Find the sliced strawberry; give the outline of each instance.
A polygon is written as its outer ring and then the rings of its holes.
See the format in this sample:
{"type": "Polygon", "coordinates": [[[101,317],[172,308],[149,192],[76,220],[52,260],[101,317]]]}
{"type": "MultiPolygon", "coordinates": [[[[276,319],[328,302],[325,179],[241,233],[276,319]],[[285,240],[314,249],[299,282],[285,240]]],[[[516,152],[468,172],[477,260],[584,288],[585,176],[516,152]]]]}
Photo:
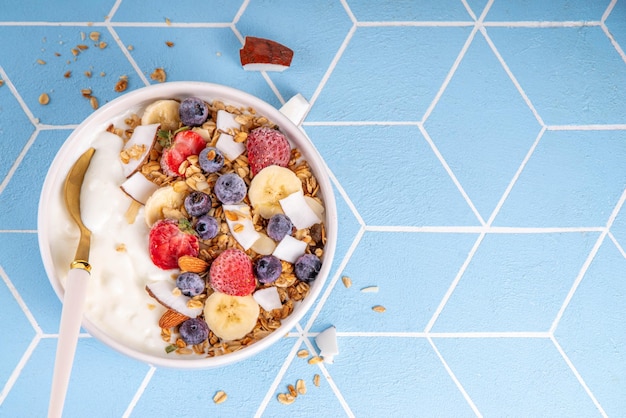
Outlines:
{"type": "Polygon", "coordinates": [[[250,132],[247,138],[247,146],[249,165],[253,176],[266,167],[272,165],[276,165],[285,167],[289,164],[291,149],[289,143],[285,136],[279,131],[271,128],[261,127],[250,132]]]}
{"type": "Polygon", "coordinates": [[[173,269],[178,267],[178,258],[185,255],[193,256],[197,256],[199,251],[199,245],[197,236],[189,233],[183,232],[180,228],[177,220],[169,219],[164,219],[156,222],[152,227],[149,234],[149,252],[151,259],[156,266],[164,270],[173,269]]]}
{"type": "Polygon", "coordinates": [[[206,146],[205,140],[197,133],[193,131],[188,130],[177,133],[175,136],[170,147],[163,150],[163,153],[161,159],[161,166],[164,172],[169,176],[175,177],[179,176],[184,177],[178,171],[181,164],[191,155],[198,155],[206,146]]]}
{"type": "Polygon", "coordinates": [[[210,269],[210,284],[214,290],[233,296],[245,296],[250,294],[256,289],[256,281],[253,274],[253,268],[252,261],[245,252],[234,248],[223,251],[212,263],[210,269]]]}

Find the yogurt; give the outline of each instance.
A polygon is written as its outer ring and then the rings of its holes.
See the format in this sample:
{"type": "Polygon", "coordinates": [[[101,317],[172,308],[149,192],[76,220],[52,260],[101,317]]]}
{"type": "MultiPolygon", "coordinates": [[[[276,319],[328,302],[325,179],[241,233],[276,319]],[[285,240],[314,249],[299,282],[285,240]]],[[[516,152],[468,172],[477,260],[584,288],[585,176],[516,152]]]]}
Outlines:
{"type": "MultiPolygon", "coordinates": [[[[151,262],[148,250],[149,229],[144,220],[143,205],[139,211],[134,223],[130,224],[124,216],[132,200],[118,187],[125,181],[119,156],[123,145],[121,137],[108,132],[102,132],[93,139],[91,144],[96,150],[86,173],[81,192],[81,216],[85,225],[92,231],[90,254],[91,274],[85,304],[85,317],[105,333],[121,343],[146,353],[165,357],[158,321],[165,309],[147,294],[145,287],[146,283],[158,280],[170,280],[174,271],[162,271],[151,262]]],[[[52,246],[51,250],[59,279],[64,285],[67,275],[68,267],[73,257],[79,231],[69,218],[61,212],[64,203],[51,204],[51,209],[60,212],[53,217],[64,224],[59,228],[53,228],[52,242],[65,243],[52,246]]]]}

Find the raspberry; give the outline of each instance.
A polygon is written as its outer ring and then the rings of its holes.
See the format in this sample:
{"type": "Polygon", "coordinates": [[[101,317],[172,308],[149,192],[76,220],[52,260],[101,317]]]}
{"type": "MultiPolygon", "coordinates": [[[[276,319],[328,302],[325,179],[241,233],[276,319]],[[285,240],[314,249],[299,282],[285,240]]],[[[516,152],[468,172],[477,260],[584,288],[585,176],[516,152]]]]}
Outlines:
{"type": "Polygon", "coordinates": [[[290,159],[291,151],[289,143],[284,135],[277,130],[264,127],[260,127],[250,132],[247,138],[247,150],[250,169],[253,176],[266,167],[270,165],[275,165],[287,167],[290,159]]]}
{"type": "Polygon", "coordinates": [[[252,293],[255,289],[256,285],[256,281],[253,274],[253,269],[252,262],[245,252],[232,248],[224,251],[212,262],[210,269],[210,284],[214,290],[233,296],[246,296],[252,293]]]}
{"type": "Polygon", "coordinates": [[[205,140],[197,133],[193,131],[187,130],[177,133],[175,136],[170,147],[163,150],[163,153],[161,159],[161,166],[163,170],[168,176],[175,177],[181,176],[178,171],[181,164],[191,155],[198,155],[206,146],[205,140]]]}
{"type": "Polygon", "coordinates": [[[178,225],[178,221],[170,219],[158,220],[152,227],[149,236],[149,252],[152,262],[158,267],[165,270],[178,268],[178,258],[184,255],[197,256],[199,251],[199,247],[198,238],[194,235],[183,232],[178,225]]]}

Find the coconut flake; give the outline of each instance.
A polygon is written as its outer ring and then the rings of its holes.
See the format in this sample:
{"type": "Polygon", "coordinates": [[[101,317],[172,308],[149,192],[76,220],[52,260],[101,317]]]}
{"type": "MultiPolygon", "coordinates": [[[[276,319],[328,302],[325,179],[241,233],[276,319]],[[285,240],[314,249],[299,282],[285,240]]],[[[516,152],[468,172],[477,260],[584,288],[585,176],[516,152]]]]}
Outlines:
{"type": "Polygon", "coordinates": [[[298,258],[305,253],[307,247],[307,243],[299,240],[287,234],[279,243],[274,250],[272,254],[280,259],[291,263],[295,263],[298,258]]]}
{"type": "Polygon", "coordinates": [[[300,125],[304,119],[306,114],[309,109],[309,104],[302,94],[298,93],[286,102],[279,110],[283,114],[292,122],[296,125],[300,125]]]}
{"type": "Polygon", "coordinates": [[[302,190],[291,194],[284,198],[279,200],[280,205],[283,210],[285,215],[289,217],[293,224],[298,229],[303,229],[311,227],[311,226],[320,222],[320,220],[314,210],[310,207],[305,199],[302,190]]]}
{"type": "Polygon", "coordinates": [[[241,126],[235,119],[236,116],[224,110],[218,110],[216,120],[216,129],[221,132],[215,147],[220,150],[229,160],[233,161],[241,155],[246,149],[244,143],[235,142],[233,135],[229,134],[235,129],[239,129],[241,126]]]}
{"type": "Polygon", "coordinates": [[[225,217],[230,230],[233,236],[242,247],[247,250],[254,245],[261,236],[259,232],[255,229],[250,209],[246,204],[238,204],[236,205],[224,205],[222,206],[226,216],[225,217]]]}
{"type": "Polygon", "coordinates": [[[122,163],[123,174],[127,178],[134,174],[145,161],[156,142],[157,133],[160,126],[157,122],[156,124],[144,125],[139,125],[135,127],[132,135],[121,151],[126,151],[130,150],[134,147],[143,148],[142,154],[137,158],[132,158],[126,163],[122,163]]]}
{"type": "Polygon", "coordinates": [[[120,188],[130,197],[144,206],[147,199],[160,187],[146,178],[141,172],[137,171],[121,184],[120,188]]]}
{"type": "Polygon", "coordinates": [[[320,351],[320,355],[326,363],[333,363],[335,355],[339,354],[336,331],[336,327],[331,326],[316,336],[315,341],[320,351]]]}
{"type": "Polygon", "coordinates": [[[267,288],[260,289],[253,293],[253,297],[258,304],[266,311],[270,311],[281,308],[282,305],[278,291],[276,287],[272,286],[267,288]]]}
{"type": "Polygon", "coordinates": [[[268,39],[246,36],[243,49],[240,49],[240,61],[245,71],[275,71],[282,72],[290,66],[293,56],[293,50],[277,42],[268,39]]]}
{"type": "Polygon", "coordinates": [[[198,317],[202,312],[203,308],[190,308],[187,304],[192,299],[177,292],[173,292],[176,287],[175,282],[171,280],[162,280],[146,284],[146,290],[150,296],[157,300],[162,305],[167,308],[175,311],[192,318],[198,317]]]}

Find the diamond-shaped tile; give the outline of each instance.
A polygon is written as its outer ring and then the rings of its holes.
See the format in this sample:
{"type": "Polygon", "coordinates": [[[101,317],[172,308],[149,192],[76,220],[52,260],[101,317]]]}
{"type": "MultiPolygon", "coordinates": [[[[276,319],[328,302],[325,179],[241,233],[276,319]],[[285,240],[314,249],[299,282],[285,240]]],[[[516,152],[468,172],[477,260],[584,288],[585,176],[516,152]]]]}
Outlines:
{"type": "Polygon", "coordinates": [[[253,36],[271,39],[281,43],[297,51],[294,55],[290,68],[281,73],[269,72],[268,74],[285,100],[300,92],[309,100],[319,84],[350,29],[352,24],[339,0],[325,0],[313,2],[296,2],[288,0],[270,1],[251,0],[236,26],[242,36],[253,36]]]}
{"type": "Polygon", "coordinates": [[[12,165],[19,155],[34,131],[34,127],[29,122],[28,118],[6,84],[0,88],[0,141],[3,145],[0,155],[0,184],[2,184],[12,165]],[[16,130],[16,126],[21,127],[16,130]]]}
{"type": "Polygon", "coordinates": [[[358,22],[369,21],[441,21],[466,21],[471,20],[469,15],[463,6],[462,2],[454,0],[435,0],[415,2],[409,0],[389,2],[382,2],[375,0],[348,0],[348,4],[358,22]]]}
{"type": "Polygon", "coordinates": [[[104,0],[89,2],[72,2],[70,7],[68,7],[69,3],[65,0],[34,0],[27,3],[20,0],[3,0],[2,5],[2,14],[0,14],[0,21],[49,22],[91,22],[102,21],[108,14],[116,2],[115,0],[104,0]]]}
{"type": "Polygon", "coordinates": [[[626,66],[600,27],[561,28],[489,28],[488,32],[499,51],[542,118],[549,125],[620,123],[626,123],[626,116],[622,110],[626,105],[626,90],[621,87],[626,84],[626,66]]]}
{"type": "Polygon", "coordinates": [[[494,225],[505,226],[537,226],[541,227],[586,226],[604,226],[623,192],[626,180],[626,131],[547,131],[542,138],[494,221],[494,225]]]}
{"type": "MultiPolygon", "coordinates": [[[[25,352],[35,335],[35,332],[15,298],[4,281],[7,279],[2,269],[3,261],[0,261],[0,305],[3,311],[3,317],[8,320],[4,321],[4,332],[7,337],[7,343],[10,339],[11,350],[5,350],[3,354],[3,359],[0,363],[0,382],[6,382],[25,352]]],[[[8,234],[0,234],[0,243],[5,242],[8,234]]]]}
{"type": "Polygon", "coordinates": [[[483,218],[488,219],[537,136],[541,127],[529,108],[492,52],[484,38],[479,34],[474,39],[443,95],[425,124],[426,130],[483,218]]]}
{"type": "Polygon", "coordinates": [[[39,254],[32,250],[37,248],[37,235],[33,233],[2,233],[0,237],[0,264],[15,287],[31,313],[44,333],[53,334],[58,332],[61,309],[61,304],[48,280],[39,254]]]}
{"type": "Polygon", "coordinates": [[[174,24],[186,22],[200,22],[204,23],[227,22],[231,22],[242,5],[242,1],[226,0],[207,0],[200,2],[180,2],[174,3],[167,0],[153,0],[148,4],[140,2],[134,2],[122,1],[117,9],[111,19],[112,22],[159,22],[164,23],[165,19],[169,19],[170,23],[174,24]]]}
{"type": "Polygon", "coordinates": [[[626,385],[626,335],[623,330],[626,319],[626,305],[624,301],[626,293],[626,261],[610,240],[606,239],[586,272],[555,331],[556,338],[590,389],[609,416],[621,416],[626,410],[626,397],[623,389],[626,385]]]}
{"type": "Polygon", "coordinates": [[[549,338],[434,338],[434,342],[445,360],[480,412],[484,416],[530,416],[543,417],[566,416],[597,416],[599,412],[549,338]]]}
{"type": "Polygon", "coordinates": [[[0,48],[21,51],[3,62],[3,68],[35,117],[45,124],[77,124],[94,111],[89,99],[82,97],[81,89],[91,89],[92,95],[97,98],[100,106],[119,96],[114,87],[120,76],[127,75],[129,82],[128,90],[144,86],[141,81],[109,33],[105,30],[93,28],[66,26],[41,26],[19,27],[8,26],[0,28],[0,48]],[[101,48],[87,36],[92,29],[100,32],[100,41],[108,43],[105,48],[101,48]],[[48,106],[39,104],[39,96],[43,93],[48,93],[50,100],[48,106]],[[69,79],[64,76],[68,71],[72,71],[69,79]],[[77,45],[84,45],[89,49],[80,49],[77,45]],[[76,56],[72,53],[72,49],[79,52],[76,56]],[[84,74],[91,71],[91,78],[84,74]],[[38,59],[45,63],[38,63],[38,59]]]}
{"type": "Polygon", "coordinates": [[[149,77],[156,68],[163,68],[167,75],[167,81],[201,81],[222,84],[244,90],[261,98],[275,106],[281,105],[276,97],[260,74],[253,72],[247,72],[242,69],[239,60],[239,50],[242,45],[230,28],[186,28],[172,27],[166,31],[153,27],[117,27],[116,31],[124,44],[134,46],[131,55],[147,79],[153,84],[158,83],[149,77]],[[166,45],[167,40],[173,42],[174,46],[170,47],[166,45]]]}
{"type": "MultiPolygon", "coordinates": [[[[78,344],[64,409],[64,416],[88,416],[96,418],[103,417],[122,416],[140,385],[149,366],[123,356],[103,345],[93,338],[81,338],[78,344]],[[90,390],[83,390],[86,386],[90,390]]],[[[0,415],[13,417],[46,416],[49,398],[57,340],[43,337],[40,341],[8,396],[0,407],[0,415]]]]}
{"type": "Polygon", "coordinates": [[[0,205],[3,209],[3,216],[0,220],[0,229],[33,230],[37,229],[37,212],[39,200],[39,196],[47,170],[58,150],[70,132],[66,130],[49,130],[40,132],[23,159],[6,187],[0,195],[0,205]]]}
{"type": "Polygon", "coordinates": [[[522,2],[506,1],[495,1],[487,14],[485,21],[595,21],[599,21],[611,0],[594,1],[580,0],[554,0],[550,1],[536,0],[526,0],[522,2]]]}
{"type": "Polygon", "coordinates": [[[161,416],[163,412],[176,410],[179,416],[253,416],[259,408],[266,393],[280,369],[288,353],[296,341],[292,338],[284,338],[265,351],[254,357],[225,367],[206,370],[181,370],[157,369],[133,411],[136,416],[161,416]],[[215,404],[212,399],[220,389],[228,395],[227,401],[221,404],[215,404]]]}
{"type": "Polygon", "coordinates": [[[416,126],[403,126],[375,125],[371,126],[306,126],[307,131],[328,165],[356,207],[367,225],[476,225],[478,221],[449,176],[416,126]]]}
{"type": "Polygon", "coordinates": [[[590,251],[598,238],[599,233],[565,233],[561,234],[488,234],[480,245],[466,270],[435,324],[433,332],[460,332],[485,331],[490,332],[513,331],[548,331],[590,251]]]}
{"type": "Polygon", "coordinates": [[[321,331],[329,325],[335,325],[338,331],[417,332],[423,331],[466,258],[477,237],[473,234],[366,232],[345,268],[342,274],[351,278],[353,285],[347,289],[340,282],[336,285],[312,327],[311,331],[321,331]],[[361,292],[361,288],[377,285],[378,291],[373,293],[361,292]],[[372,311],[374,305],[382,305],[387,309],[383,314],[372,311]],[[372,268],[372,259],[376,260],[376,269],[372,268]],[[392,254],[392,257],[382,257],[381,254],[392,254]]]}
{"type": "Polygon", "coordinates": [[[355,417],[381,417],[440,416],[458,417],[475,416],[468,404],[464,399],[426,339],[416,338],[396,338],[340,337],[339,341],[341,353],[335,359],[334,364],[326,366],[329,372],[355,417]],[[354,364],[360,365],[356,374],[354,364]]]}
{"type": "Polygon", "coordinates": [[[391,27],[358,27],[308,116],[308,120],[323,121],[419,121],[434,98],[472,29],[465,27],[440,27],[434,28],[393,26],[391,27]],[[408,56],[417,58],[419,64],[409,65],[407,60],[408,56]]]}

